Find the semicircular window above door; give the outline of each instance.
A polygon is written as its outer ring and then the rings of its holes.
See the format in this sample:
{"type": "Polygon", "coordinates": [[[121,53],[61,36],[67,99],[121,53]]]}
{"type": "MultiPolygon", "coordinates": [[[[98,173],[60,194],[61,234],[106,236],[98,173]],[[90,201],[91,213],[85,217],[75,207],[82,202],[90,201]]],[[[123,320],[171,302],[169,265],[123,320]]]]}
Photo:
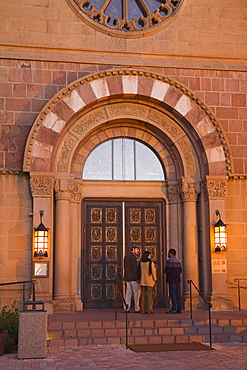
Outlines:
{"type": "Polygon", "coordinates": [[[156,154],[147,146],[136,140],[124,138],[119,138],[117,139],[112,139],[104,142],[97,146],[89,155],[85,163],[82,176],[82,180],[97,180],[120,181],[165,181],[164,171],[160,161],[156,154]]]}

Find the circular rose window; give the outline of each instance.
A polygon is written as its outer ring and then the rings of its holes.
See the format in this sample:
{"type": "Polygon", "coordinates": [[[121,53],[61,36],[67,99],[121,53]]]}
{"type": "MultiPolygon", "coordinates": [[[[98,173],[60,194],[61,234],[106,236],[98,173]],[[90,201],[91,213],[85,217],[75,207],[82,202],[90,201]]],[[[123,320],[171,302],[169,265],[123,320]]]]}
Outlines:
{"type": "Polygon", "coordinates": [[[124,37],[141,37],[145,35],[149,35],[157,31],[162,27],[164,27],[166,22],[174,16],[181,7],[184,0],[66,0],[68,4],[77,15],[80,18],[89,25],[98,30],[111,36],[124,37]]]}

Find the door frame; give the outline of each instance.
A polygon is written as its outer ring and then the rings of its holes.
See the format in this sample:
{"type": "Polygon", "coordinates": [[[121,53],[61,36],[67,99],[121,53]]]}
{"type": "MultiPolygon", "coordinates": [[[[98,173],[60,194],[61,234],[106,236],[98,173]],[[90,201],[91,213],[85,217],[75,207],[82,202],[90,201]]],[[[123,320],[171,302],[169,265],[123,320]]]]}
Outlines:
{"type": "MultiPolygon", "coordinates": [[[[82,213],[82,236],[81,241],[82,243],[81,248],[82,252],[81,267],[81,298],[83,303],[83,307],[87,310],[85,299],[86,301],[86,273],[87,275],[86,266],[86,252],[87,254],[86,245],[86,206],[88,202],[107,202],[111,203],[115,202],[124,205],[127,203],[133,202],[133,204],[142,203],[160,203],[159,214],[160,219],[159,222],[161,228],[159,236],[160,269],[160,282],[161,286],[160,291],[160,295],[156,303],[156,307],[169,307],[169,301],[167,288],[165,279],[164,270],[164,266],[167,253],[166,220],[166,200],[161,198],[121,198],[123,199],[115,198],[93,198],[84,198],[82,201],[82,207],[81,205],[82,213]]],[[[121,260],[122,275],[123,277],[123,260],[126,253],[125,249],[126,245],[124,238],[122,238],[122,262],[121,260]]],[[[125,219],[125,206],[122,215],[125,219]]],[[[124,219],[124,224],[126,228],[126,226],[124,219]]],[[[123,285],[123,291],[124,289],[124,283],[123,285]]]]}

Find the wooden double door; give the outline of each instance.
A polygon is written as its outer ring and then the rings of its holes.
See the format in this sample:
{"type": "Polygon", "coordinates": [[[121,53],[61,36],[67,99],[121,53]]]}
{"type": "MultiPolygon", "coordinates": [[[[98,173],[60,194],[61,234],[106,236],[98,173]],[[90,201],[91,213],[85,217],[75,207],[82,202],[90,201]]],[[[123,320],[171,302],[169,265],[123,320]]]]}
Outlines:
{"type": "Polygon", "coordinates": [[[84,308],[88,309],[97,308],[101,309],[104,308],[122,307],[121,294],[124,294],[123,271],[123,259],[126,253],[130,251],[131,244],[135,243],[141,246],[141,253],[146,250],[150,251],[152,260],[156,263],[158,280],[154,290],[155,305],[162,305],[164,293],[162,254],[163,247],[162,218],[162,202],[158,201],[133,202],[129,201],[84,201],[84,223],[83,260],[83,276],[82,293],[84,308]]]}

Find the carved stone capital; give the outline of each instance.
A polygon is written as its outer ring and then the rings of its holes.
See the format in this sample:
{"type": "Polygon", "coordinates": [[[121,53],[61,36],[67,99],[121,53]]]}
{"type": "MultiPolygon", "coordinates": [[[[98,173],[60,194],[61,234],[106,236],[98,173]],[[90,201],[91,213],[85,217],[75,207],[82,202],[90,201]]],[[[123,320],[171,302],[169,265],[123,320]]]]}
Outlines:
{"type": "Polygon", "coordinates": [[[192,182],[184,180],[180,182],[180,195],[182,199],[183,202],[195,202],[197,201],[197,197],[200,192],[200,184],[197,182],[192,182]]]}
{"type": "Polygon", "coordinates": [[[51,196],[53,191],[53,185],[54,181],[53,178],[47,177],[31,177],[30,180],[30,185],[32,196],[51,196]]]}
{"type": "Polygon", "coordinates": [[[78,203],[82,202],[81,201],[81,186],[78,184],[74,184],[74,187],[72,192],[71,201],[78,203]]]}
{"type": "Polygon", "coordinates": [[[178,194],[178,185],[172,184],[174,185],[167,184],[167,194],[168,202],[171,203],[176,203],[178,199],[177,200],[178,194]]]}
{"type": "Polygon", "coordinates": [[[78,202],[78,204],[81,200],[81,186],[78,184],[74,184],[74,180],[56,180],[55,185],[55,194],[56,200],[68,200],[74,202],[78,202]]]}
{"type": "Polygon", "coordinates": [[[55,194],[56,200],[70,200],[72,192],[73,192],[73,180],[56,180],[55,183],[55,194]]]}
{"type": "Polygon", "coordinates": [[[209,179],[205,181],[204,180],[203,186],[204,188],[205,200],[212,199],[222,199],[224,200],[226,196],[227,186],[227,180],[219,180],[213,179],[209,179]]]}

